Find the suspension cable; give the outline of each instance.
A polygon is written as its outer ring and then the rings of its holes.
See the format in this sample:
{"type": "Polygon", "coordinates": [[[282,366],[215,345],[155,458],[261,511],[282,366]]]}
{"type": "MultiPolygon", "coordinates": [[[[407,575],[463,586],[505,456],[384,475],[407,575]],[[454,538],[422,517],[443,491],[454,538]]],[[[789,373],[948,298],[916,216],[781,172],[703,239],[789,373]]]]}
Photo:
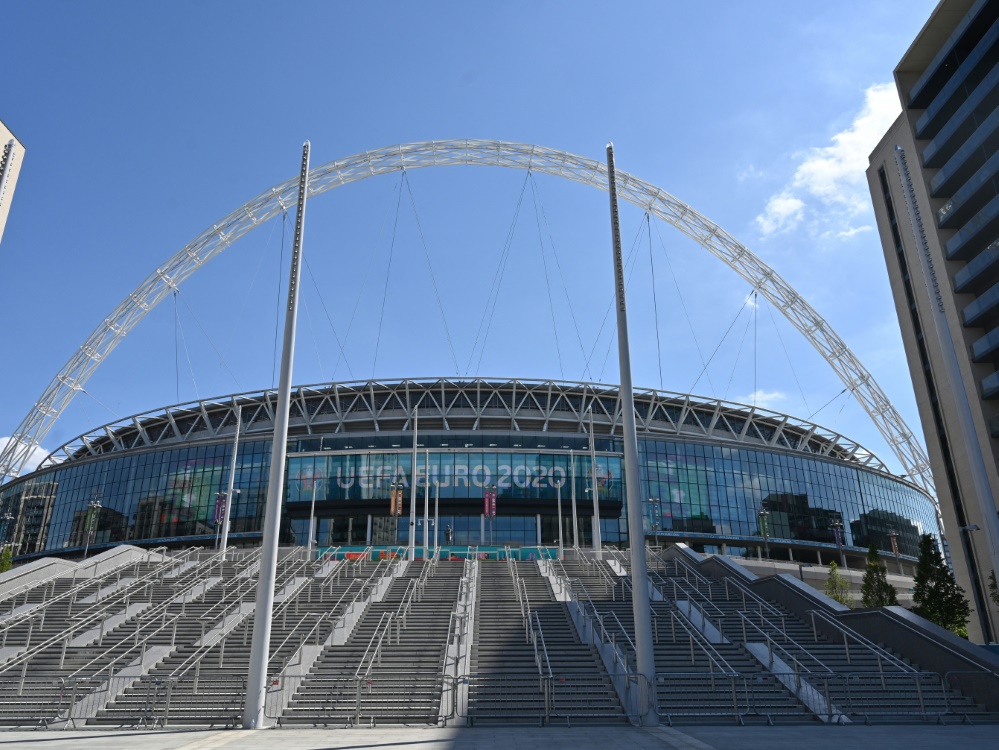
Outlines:
{"type": "MultiPolygon", "coordinates": [[[[334,325],[317,281],[309,263],[307,256],[304,260],[304,265],[315,289],[328,323],[336,341],[341,356],[348,369],[351,378],[353,378],[353,373],[346,356],[345,349],[345,341],[341,342],[334,325]]],[[[317,359],[318,357],[318,348],[317,350],[317,359]]],[[[339,357],[337,364],[339,364],[339,357]]]]}
{"type": "Polygon", "coordinates": [[[235,374],[222,354],[216,346],[214,342],[198,318],[190,304],[187,300],[186,295],[181,294],[179,287],[176,291],[180,299],[184,302],[185,306],[218,358],[220,363],[232,378],[238,389],[242,392],[243,388],[235,374]]]}
{"type": "Polygon", "coordinates": [[[305,311],[311,340],[319,369],[321,381],[326,382],[326,378],[321,356],[320,349],[318,343],[318,336],[313,321],[310,308],[308,304],[308,300],[303,294],[302,303],[305,311]]]}
{"type": "Polygon", "coordinates": [[[796,384],[805,406],[806,410],[810,409],[807,399],[798,377],[793,363],[775,320],[773,314],[772,308],[768,305],[766,309],[773,325],[779,341],[781,345],[796,384]]]}
{"type": "Polygon", "coordinates": [[[409,197],[413,213],[432,284],[443,327],[454,366],[456,375],[460,374],[459,367],[442,300],[432,265],[428,248],[408,176],[408,172],[404,169],[402,173],[409,197]]]}
{"type": "MultiPolygon", "coordinates": [[[[699,340],[694,330],[693,324],[679,284],[670,259],[669,254],[661,233],[659,222],[657,222],[657,232],[663,252],[673,283],[678,298],[680,302],[684,318],[690,331],[695,348],[697,352],[703,368],[707,370],[707,364],[700,346],[699,340]]],[[[711,392],[717,392],[709,373],[705,373],[707,378],[711,392]]]]}
{"type": "Polygon", "coordinates": [[[174,310],[174,327],[175,349],[175,379],[176,399],[175,403],[180,403],[179,388],[179,319],[177,301],[177,290],[175,287],[173,292],[174,310]]]}
{"type": "Polygon", "coordinates": [[[560,371],[560,376],[564,381],[565,377],[554,307],[551,291],[551,285],[548,270],[540,219],[540,215],[538,207],[537,193],[535,189],[534,180],[531,180],[533,202],[534,205],[539,244],[539,249],[543,265],[543,269],[550,312],[556,349],[560,371]]]}
{"type": "MultiPolygon", "coordinates": [[[[183,346],[193,385],[196,399],[200,399],[200,396],[191,359],[182,324],[180,321],[178,309],[176,303],[177,298],[179,295],[179,289],[174,289],[175,314],[175,318],[179,332],[180,342],[183,346]]],[[[179,402],[179,369],[178,371],[178,404],[179,402]]]]}
{"type": "Polygon", "coordinates": [[[492,280],[483,311],[466,367],[465,375],[468,375],[481,335],[482,344],[476,366],[477,370],[481,369],[481,364],[496,308],[498,301],[499,294],[512,246],[524,196],[531,170],[528,170],[522,185],[500,257],[492,280]],[[485,331],[483,336],[483,327],[485,331]]]}
{"type": "MultiPolygon", "coordinates": [[[[641,235],[641,227],[640,224],[628,256],[625,263],[626,275],[626,280],[625,284],[626,290],[630,288],[632,277],[637,266],[638,252],[637,254],[638,245],[641,235]]],[[[606,368],[610,353],[614,343],[617,339],[617,328],[615,326],[608,342],[608,346],[602,364],[598,380],[602,382],[604,372],[606,368]]],[[[609,314],[615,303],[615,297],[612,297],[606,314],[605,315],[605,321],[609,316],[609,314]]]]}
{"type": "MultiPolygon", "coordinates": [[[[335,379],[342,359],[346,366],[351,379],[355,378],[353,371],[346,356],[346,349],[361,302],[364,297],[364,291],[370,278],[374,272],[374,264],[365,264],[366,270],[358,289],[342,343],[338,337],[339,353],[330,377],[335,379]]],[[[386,206],[385,216],[379,223],[379,231],[389,224],[387,220],[391,210],[391,203],[386,206]]],[[[328,311],[323,301],[324,311],[336,338],[337,335],[328,311]]],[[[401,191],[402,183],[401,174],[396,189],[401,191]]],[[[313,284],[318,287],[317,281],[313,275],[313,284]]],[[[378,245],[379,241],[372,243],[378,245]]]]}
{"type": "Polygon", "coordinates": [[[822,406],[817,410],[807,417],[806,421],[810,421],[818,414],[831,404],[837,399],[849,390],[849,388],[845,387],[831,399],[822,406]]]}
{"type": "Polygon", "coordinates": [[[712,361],[717,354],[729,334],[751,298],[748,294],[746,298],[716,347],[702,369],[702,370],[688,391],[688,393],[693,393],[696,386],[712,361]]]}
{"type": "Polygon", "coordinates": [[[86,389],[82,387],[79,390],[83,393],[88,396],[107,411],[114,416],[116,421],[120,419],[120,416],[104,403],[86,389]]]}
{"type": "Polygon", "coordinates": [[[758,290],[754,289],[753,294],[754,303],[753,306],[753,322],[754,328],[753,351],[753,406],[755,407],[757,402],[758,386],[758,290]]]}
{"type": "Polygon", "coordinates": [[[584,363],[584,376],[588,374],[592,377],[586,357],[586,353],[578,321],[575,314],[568,288],[553,238],[551,227],[547,219],[546,210],[540,187],[531,173],[532,188],[537,194],[537,200],[540,205],[541,215],[548,237],[549,242],[561,283],[563,292],[574,328],[577,340],[584,363]]]}
{"type": "MultiPolygon", "coordinates": [[[[589,355],[586,359],[585,366],[589,367],[598,345],[603,332],[615,303],[615,296],[612,294],[609,301],[589,355]]],[[[633,272],[636,249],[641,236],[641,228],[639,227],[631,245],[625,262],[625,266],[627,274],[626,289],[630,284],[631,275],[633,272]]],[[[602,382],[603,372],[605,368],[610,348],[614,340],[616,332],[611,334],[611,339],[599,374],[597,378],[598,382],[602,382]]]]}
{"type": "MultiPolygon", "coordinates": [[[[236,320],[240,320],[244,317],[244,313],[267,254],[266,251],[270,244],[273,238],[273,234],[277,226],[277,221],[271,224],[267,239],[262,246],[262,250],[252,277],[246,288],[236,316],[236,320]]],[[[238,326],[233,325],[228,338],[222,350],[223,352],[227,352],[230,348],[237,332],[239,332],[238,326]]]]}
{"type": "Polygon", "coordinates": [[[372,367],[372,380],[375,376],[375,372],[376,368],[381,335],[388,290],[395,243],[396,240],[402,193],[402,182],[400,181],[398,193],[396,210],[390,244],[388,262],[386,270],[381,307],[372,367]]]}
{"type": "Polygon", "coordinates": [[[739,342],[739,345],[729,378],[723,396],[723,400],[728,400],[730,390],[747,336],[750,327],[753,321],[752,313],[748,318],[742,335],[739,342]]]}
{"type": "Polygon", "coordinates": [[[664,382],[662,364],[662,356],[660,332],[656,289],[655,270],[652,248],[651,224],[649,212],[645,212],[645,219],[647,228],[650,265],[655,324],[657,351],[657,359],[658,365],[660,390],[664,390],[664,382]]]}

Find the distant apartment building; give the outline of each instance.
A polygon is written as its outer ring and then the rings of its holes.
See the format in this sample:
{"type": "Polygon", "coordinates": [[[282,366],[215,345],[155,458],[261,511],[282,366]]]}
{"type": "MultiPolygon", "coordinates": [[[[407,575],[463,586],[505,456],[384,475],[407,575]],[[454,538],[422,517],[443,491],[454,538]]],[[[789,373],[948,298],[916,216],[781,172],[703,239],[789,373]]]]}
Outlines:
{"type": "Polygon", "coordinates": [[[976,611],[968,631],[973,640],[996,640],[999,609],[990,601],[989,584],[993,571],[999,569],[999,523],[996,500],[999,495],[999,147],[999,0],[942,0],[893,73],[904,110],[872,154],[867,175],[948,542],[957,577],[976,611]]]}
{"type": "Polygon", "coordinates": [[[0,242],[2,239],[14,192],[24,155],[24,147],[2,121],[0,121],[0,242]]]}

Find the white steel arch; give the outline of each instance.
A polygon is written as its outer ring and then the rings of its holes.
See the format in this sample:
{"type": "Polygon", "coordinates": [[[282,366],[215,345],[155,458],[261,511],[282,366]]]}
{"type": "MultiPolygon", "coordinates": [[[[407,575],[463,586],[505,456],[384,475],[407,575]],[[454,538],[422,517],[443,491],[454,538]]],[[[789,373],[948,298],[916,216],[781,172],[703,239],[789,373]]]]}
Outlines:
{"type": "MultiPolygon", "coordinates": [[[[905,422],[869,372],[824,319],[790,285],[756,255],[713,222],[664,190],[624,172],[617,172],[619,196],[679,229],[729,266],[779,310],[820,353],[872,419],[914,483],[936,499],[928,459],[905,422]]],[[[195,271],[249,231],[296,204],[298,179],[292,178],[257,196],[210,227],[158,268],[105,318],[68,362],[51,381],[0,455],[0,478],[9,479],[18,476],[33,448],[39,445],[56,419],[114,347],[144,316],[195,271]]],[[[459,165],[483,165],[532,170],[607,190],[606,165],[602,162],[535,145],[479,140],[446,140],[397,145],[350,156],[312,169],[309,182],[310,197],[359,180],[405,169],[459,165]]]]}

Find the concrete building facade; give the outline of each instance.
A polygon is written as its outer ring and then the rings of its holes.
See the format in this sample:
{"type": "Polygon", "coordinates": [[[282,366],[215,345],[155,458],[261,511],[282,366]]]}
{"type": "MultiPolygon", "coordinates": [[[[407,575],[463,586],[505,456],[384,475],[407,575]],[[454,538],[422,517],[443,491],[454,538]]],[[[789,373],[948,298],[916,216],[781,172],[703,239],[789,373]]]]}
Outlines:
{"type": "Polygon", "coordinates": [[[903,111],[871,155],[867,176],[941,510],[945,535],[957,578],[976,610],[968,629],[971,640],[996,640],[999,611],[988,595],[990,579],[999,566],[999,521],[995,497],[999,496],[999,148],[999,0],[943,0],[893,72],[903,111]]]}
{"type": "Polygon", "coordinates": [[[2,241],[5,226],[24,155],[24,147],[2,121],[0,121],[0,241],[2,241]]]}

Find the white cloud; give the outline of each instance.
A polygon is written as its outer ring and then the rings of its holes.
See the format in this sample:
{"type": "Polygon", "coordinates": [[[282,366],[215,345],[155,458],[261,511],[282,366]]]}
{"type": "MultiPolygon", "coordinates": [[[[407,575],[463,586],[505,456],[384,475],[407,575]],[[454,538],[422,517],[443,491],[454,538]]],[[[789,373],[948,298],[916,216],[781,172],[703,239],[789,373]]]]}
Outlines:
{"type": "MultiPolygon", "coordinates": [[[[49,452],[44,449],[39,447],[35,447],[31,451],[27,460],[20,472],[21,476],[35,470],[42,461],[47,457],[49,452]]],[[[11,439],[8,435],[7,437],[0,437],[0,453],[5,450],[11,439]]]]}
{"type": "Polygon", "coordinates": [[[874,84],[866,90],[864,105],[848,128],[832,136],[830,145],[811,149],[799,156],[799,163],[792,178],[785,187],[769,199],[763,212],[755,218],[762,235],[767,236],[792,229],[806,219],[813,224],[815,233],[832,235],[845,238],[870,228],[852,226],[853,220],[871,213],[865,175],[869,155],[901,111],[894,83],[874,84]]]}
{"type": "Polygon", "coordinates": [[[747,395],[736,398],[737,402],[745,404],[755,405],[766,409],[774,409],[776,404],[787,399],[786,394],[780,391],[771,391],[757,390],[747,395]]]}
{"type": "Polygon", "coordinates": [[[768,202],[764,212],[755,219],[764,236],[777,233],[792,228],[798,224],[802,217],[805,204],[802,200],[785,191],[771,197],[768,202]]]}
{"type": "Polygon", "coordinates": [[[874,227],[870,225],[864,225],[862,226],[854,227],[838,232],[836,236],[845,239],[861,233],[873,231],[874,227]]]}
{"type": "Polygon", "coordinates": [[[766,177],[765,173],[754,165],[751,164],[741,170],[735,175],[738,182],[752,181],[756,181],[766,177]]]}

